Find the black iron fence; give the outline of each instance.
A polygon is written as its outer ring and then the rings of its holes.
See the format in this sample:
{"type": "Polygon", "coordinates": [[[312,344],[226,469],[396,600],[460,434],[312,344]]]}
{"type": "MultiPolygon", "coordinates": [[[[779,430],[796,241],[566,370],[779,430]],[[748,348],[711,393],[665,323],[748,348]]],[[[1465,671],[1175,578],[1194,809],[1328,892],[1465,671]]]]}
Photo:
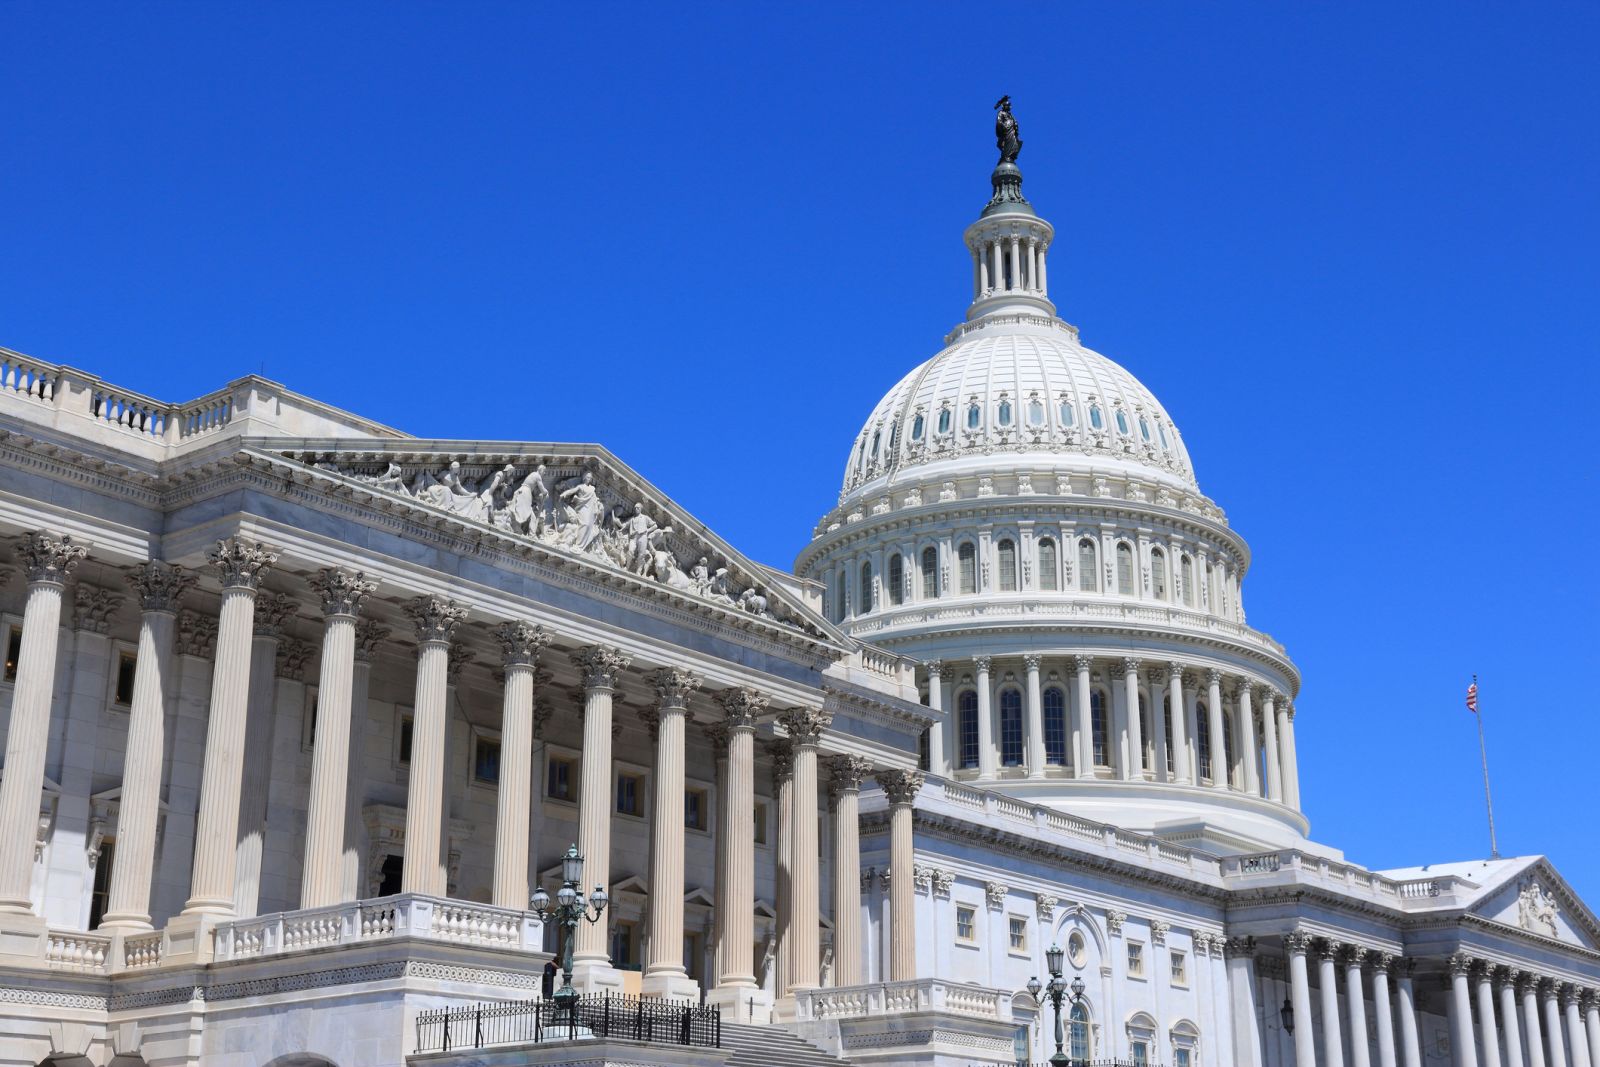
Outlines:
{"type": "Polygon", "coordinates": [[[424,1012],[417,1016],[417,1053],[535,1042],[575,1040],[581,1037],[620,1038],[650,1043],[720,1048],[721,1033],[720,1010],[655,999],[608,995],[581,997],[565,1007],[552,1000],[490,1003],[424,1012]]]}

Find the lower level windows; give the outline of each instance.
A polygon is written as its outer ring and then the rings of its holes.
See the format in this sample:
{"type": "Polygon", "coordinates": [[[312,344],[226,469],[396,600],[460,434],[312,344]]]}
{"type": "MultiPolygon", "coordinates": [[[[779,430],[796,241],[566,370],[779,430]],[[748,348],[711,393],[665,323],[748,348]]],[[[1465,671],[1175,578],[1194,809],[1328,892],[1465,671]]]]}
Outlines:
{"type": "Polygon", "coordinates": [[[1015,689],[1004,689],[1000,695],[1000,722],[1001,762],[1003,766],[1012,767],[1021,766],[1023,761],[1022,697],[1020,691],[1015,689]]]}
{"type": "Polygon", "coordinates": [[[975,909],[967,906],[958,906],[956,912],[956,935],[958,940],[969,943],[976,943],[975,909]]]}
{"type": "Polygon", "coordinates": [[[1050,687],[1043,692],[1043,734],[1046,764],[1056,766],[1066,766],[1066,722],[1064,693],[1060,688],[1050,687]]]}
{"type": "Polygon", "coordinates": [[[959,694],[958,703],[960,746],[960,765],[962,769],[975,768],[979,766],[979,730],[977,700],[976,692],[969,690],[959,694]]]}

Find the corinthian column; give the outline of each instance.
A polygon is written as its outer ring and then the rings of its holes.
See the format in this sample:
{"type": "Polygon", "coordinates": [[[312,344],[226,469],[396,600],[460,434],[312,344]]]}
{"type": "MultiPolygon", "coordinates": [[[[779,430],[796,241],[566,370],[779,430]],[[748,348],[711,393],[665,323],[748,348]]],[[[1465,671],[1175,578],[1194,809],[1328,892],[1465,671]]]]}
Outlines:
{"type": "Polygon", "coordinates": [[[946,777],[950,776],[950,769],[947,764],[945,737],[946,724],[943,712],[943,694],[942,661],[934,660],[926,663],[929,690],[928,705],[931,710],[940,713],[929,730],[928,752],[929,756],[929,769],[935,774],[946,777]]]}
{"type": "Polygon", "coordinates": [[[1271,689],[1262,687],[1263,699],[1262,711],[1263,719],[1263,747],[1265,755],[1266,779],[1266,795],[1269,800],[1282,803],[1284,797],[1283,790],[1277,722],[1275,704],[1279,695],[1271,689]]]}
{"type": "Polygon", "coordinates": [[[1296,810],[1300,810],[1300,800],[1297,755],[1294,730],[1294,709],[1286,696],[1280,703],[1278,712],[1281,741],[1283,746],[1282,766],[1284,799],[1287,804],[1296,810]]]}
{"type": "Polygon", "coordinates": [[[351,709],[357,615],[364,600],[376,589],[376,582],[367,581],[363,573],[325,567],[310,582],[321,601],[326,623],[320,663],[317,718],[314,727],[313,755],[301,893],[301,908],[314,908],[339,903],[342,895],[344,835],[349,764],[351,709]]]}
{"type": "MultiPolygon", "coordinates": [[[[613,647],[589,646],[575,652],[572,659],[581,668],[584,693],[583,726],[583,748],[580,772],[579,847],[585,861],[583,879],[588,887],[610,887],[610,836],[612,809],[612,724],[613,696],[618,675],[631,661],[631,657],[613,647]]],[[[605,923],[580,923],[576,936],[574,958],[575,975],[583,975],[585,988],[614,984],[610,964],[605,923]]]]}
{"type": "Polygon", "coordinates": [[[119,807],[116,861],[112,866],[109,896],[101,928],[119,928],[131,931],[152,929],[149,912],[162,776],[166,698],[171,689],[170,668],[178,598],[194,580],[177,568],[154,560],[138,566],[126,579],[139,598],[142,612],[119,807]]]}
{"type": "Polygon", "coordinates": [[[1224,790],[1229,789],[1229,770],[1224,719],[1221,697],[1221,671],[1213,668],[1206,671],[1208,728],[1210,735],[1212,788],[1224,790]]]}
{"type": "Polygon", "coordinates": [[[723,866],[717,873],[726,909],[719,924],[722,942],[717,953],[720,970],[716,988],[707,995],[707,1003],[721,1008],[725,1017],[736,1022],[766,1021],[772,1001],[765,991],[757,989],[754,974],[754,737],[757,719],[767,706],[767,698],[753,689],[741,688],[724,691],[718,697],[724,710],[727,733],[727,786],[723,801],[727,838],[722,847],[723,866]]]}
{"type": "Polygon", "coordinates": [[[1240,680],[1236,689],[1237,714],[1241,730],[1242,743],[1241,760],[1243,771],[1243,784],[1246,793],[1258,798],[1261,794],[1259,774],[1258,748],[1255,729],[1252,701],[1252,685],[1247,681],[1240,680]]]}
{"type": "Polygon", "coordinates": [[[351,731],[341,883],[341,901],[354,901],[364,898],[369,892],[364,811],[366,772],[365,752],[369,715],[369,701],[372,660],[378,647],[391,636],[392,630],[369,619],[361,619],[356,626],[351,705],[351,731]]]}
{"type": "Polygon", "coordinates": [[[1043,729],[1040,677],[1041,657],[1035,654],[1024,656],[1026,683],[1027,715],[1027,773],[1030,778],[1044,778],[1046,758],[1043,729]]]}
{"type": "Polygon", "coordinates": [[[1389,980],[1394,966],[1395,957],[1387,952],[1378,954],[1373,974],[1373,1009],[1378,1048],[1379,1067],[1398,1067],[1389,980]]]}
{"type": "Polygon", "coordinates": [[[1074,658],[1075,674],[1075,695],[1071,715],[1071,749],[1075,778],[1088,778],[1093,776],[1094,770],[1091,706],[1091,687],[1090,672],[1092,665],[1092,657],[1080,655],[1074,658]]]}
{"type": "Polygon", "coordinates": [[[1500,1020],[1505,1039],[1505,1067],[1524,1067],[1515,984],[1521,972],[1501,966],[1496,973],[1500,1020]]]}
{"type": "Polygon", "coordinates": [[[974,658],[976,673],[978,727],[979,775],[986,780],[994,778],[996,766],[992,727],[990,670],[991,660],[988,656],[974,658]]]}
{"type": "Polygon", "coordinates": [[[1397,1010],[1400,1026],[1400,1039],[1403,1067],[1424,1067],[1421,1052],[1413,976],[1414,960],[1402,960],[1396,968],[1396,992],[1397,1010]]]}
{"type": "Polygon", "coordinates": [[[58,540],[38,531],[25,537],[17,553],[26,573],[28,586],[6,744],[4,776],[0,778],[0,912],[31,913],[32,869],[51,713],[62,597],[67,576],[88,551],[65,536],[58,540]]]}
{"type": "Polygon", "coordinates": [[[914,876],[913,805],[925,779],[921,773],[901,770],[878,772],[877,779],[890,803],[890,886],[891,924],[889,981],[909,981],[916,977],[914,898],[914,876]]]}
{"type": "MultiPolygon", "coordinates": [[[[1544,1030],[1548,1037],[1549,1055],[1549,1067],[1568,1067],[1562,1034],[1561,1017],[1559,1002],[1559,985],[1554,980],[1544,979],[1540,984],[1541,999],[1544,1015],[1544,1030]]],[[[1477,1067],[1470,1063],[1467,1067],[1477,1067]]]]}
{"type": "Polygon", "coordinates": [[[1310,935],[1301,931],[1295,931],[1285,936],[1284,941],[1288,957],[1291,991],[1291,1004],[1295,1018],[1303,1021],[1294,1030],[1295,1064],[1305,1067],[1314,1067],[1317,1063],[1307,956],[1314,942],[1310,935]]]}
{"type": "Polygon", "coordinates": [[[1517,989],[1522,1002],[1523,1016],[1522,1021],[1525,1032],[1528,1057],[1528,1067],[1546,1067],[1543,1038],[1537,999],[1539,982],[1537,977],[1527,972],[1522,972],[1517,982],[1517,989]]]}
{"type": "Polygon", "coordinates": [[[1486,963],[1480,963],[1475,967],[1474,979],[1483,1067],[1501,1067],[1498,1032],[1496,1027],[1495,1002],[1492,985],[1493,967],[1486,963]]]}
{"type": "Polygon", "coordinates": [[[820,709],[794,708],[780,716],[794,750],[793,822],[790,862],[792,921],[790,931],[793,989],[810,989],[820,985],[820,888],[818,856],[818,793],[817,750],[822,732],[831,723],[832,715],[820,709]]]}
{"type": "Polygon", "coordinates": [[[1600,991],[1592,989],[1586,991],[1582,1006],[1589,1049],[1591,1067],[1600,1067],[1600,991]]]}
{"type": "Polygon", "coordinates": [[[650,951],[641,987],[644,995],[678,999],[698,999],[698,983],[687,975],[683,959],[685,749],[687,705],[691,693],[700,687],[702,681],[689,671],[668,668],[654,672],[651,679],[657,691],[656,726],[657,734],[650,862],[650,951]]]}
{"type": "Polygon", "coordinates": [[[233,915],[234,876],[243,767],[254,607],[260,578],[277,559],[275,553],[240,537],[220,541],[209,555],[222,577],[222,593],[202,776],[190,897],[183,914],[227,916],[233,915]]]}
{"type": "Polygon", "coordinates": [[[258,911],[271,778],[274,733],[277,713],[276,700],[279,649],[286,620],[295,614],[296,604],[290,597],[269,592],[258,592],[253,615],[244,745],[244,758],[234,876],[234,915],[239,918],[255,917],[258,911]]]}
{"type": "Polygon", "coordinates": [[[500,777],[498,785],[493,902],[496,906],[524,910],[529,907],[529,823],[532,800],[532,777],[534,677],[540,652],[550,643],[551,638],[541,627],[518,621],[502,623],[494,633],[501,645],[505,677],[502,712],[500,777]]]}
{"type": "Polygon", "coordinates": [[[1469,990],[1469,975],[1474,961],[1468,956],[1458,953],[1449,959],[1449,970],[1451,981],[1451,994],[1448,1013],[1451,1025],[1452,1045],[1455,1052],[1455,1067],[1478,1067],[1474,1037],[1472,1029],[1471,1000],[1469,990]]]}
{"type": "Polygon", "coordinates": [[[447,861],[442,849],[445,750],[447,730],[446,710],[450,643],[456,629],[468,614],[465,608],[445,598],[428,594],[409,601],[405,610],[415,626],[419,645],[414,698],[412,743],[407,794],[406,832],[402,872],[402,892],[446,896],[448,881],[447,861]]]}
{"type": "Polygon", "coordinates": [[[870,761],[854,755],[835,755],[829,759],[830,789],[834,815],[834,847],[833,868],[835,985],[852,986],[864,982],[861,930],[859,819],[859,790],[861,781],[871,770],[870,761]]]}
{"type": "Polygon", "coordinates": [[[1190,765],[1190,748],[1187,735],[1183,685],[1184,669],[1182,663],[1172,662],[1168,664],[1169,706],[1171,714],[1172,734],[1170,741],[1173,750],[1174,780],[1180,783],[1194,781],[1190,765]]]}
{"type": "MultiPolygon", "coordinates": [[[[1341,1035],[1339,1005],[1336,981],[1336,958],[1341,946],[1338,942],[1329,941],[1322,944],[1318,955],[1323,1045],[1323,1067],[1344,1067],[1343,1047],[1341,1035]]],[[[1214,738],[1212,748],[1215,755],[1216,743],[1214,738]]]]}
{"type": "Polygon", "coordinates": [[[772,765],[772,778],[776,811],[774,894],[775,917],[774,930],[775,945],[772,988],[775,997],[785,997],[793,977],[792,954],[792,903],[793,881],[791,867],[794,804],[793,771],[793,749],[789,739],[781,738],[768,742],[767,749],[772,765]]]}
{"type": "Polygon", "coordinates": [[[1346,1002],[1350,1027],[1350,1062],[1353,1067],[1366,1067],[1370,1066],[1363,982],[1363,969],[1366,953],[1363,949],[1353,946],[1348,948],[1345,962],[1346,972],[1346,1002]]]}
{"type": "Polygon", "coordinates": [[[1561,986],[1561,1001],[1567,1027],[1567,1035],[1572,1067],[1591,1067],[1587,1040],[1580,1012],[1580,991],[1571,983],[1561,986]]]}
{"type": "Polygon", "coordinates": [[[1139,660],[1131,657],[1123,660],[1128,744],[1128,760],[1123,769],[1125,780],[1144,780],[1144,750],[1138,682],[1139,660]]]}

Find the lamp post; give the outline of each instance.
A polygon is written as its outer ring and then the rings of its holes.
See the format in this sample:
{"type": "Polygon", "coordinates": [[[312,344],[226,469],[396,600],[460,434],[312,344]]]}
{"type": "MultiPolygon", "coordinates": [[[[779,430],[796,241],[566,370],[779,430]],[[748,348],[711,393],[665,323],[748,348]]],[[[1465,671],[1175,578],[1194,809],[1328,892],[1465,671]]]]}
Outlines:
{"type": "Polygon", "coordinates": [[[580,921],[598,922],[609,901],[604,886],[597,885],[586,901],[581,889],[583,857],[573,843],[561,860],[563,884],[557,895],[556,907],[551,908],[549,895],[541,884],[532,895],[531,908],[542,922],[556,921],[562,944],[561,958],[563,985],[552,997],[560,1008],[569,1009],[575,1005],[578,994],[572,983],[575,933],[580,921]]]}
{"type": "Polygon", "coordinates": [[[1064,953],[1059,946],[1053,945],[1046,951],[1046,962],[1051,977],[1048,983],[1041,983],[1037,977],[1028,979],[1027,988],[1037,1003],[1042,992],[1053,1005],[1055,1027],[1054,1031],[1055,1053],[1049,1061],[1052,1067],[1075,1067],[1063,1048],[1064,1036],[1062,1016],[1062,1005],[1064,1000],[1074,1005],[1084,999],[1085,984],[1080,976],[1075,976],[1069,985],[1064,979],[1062,968],[1064,953]]]}

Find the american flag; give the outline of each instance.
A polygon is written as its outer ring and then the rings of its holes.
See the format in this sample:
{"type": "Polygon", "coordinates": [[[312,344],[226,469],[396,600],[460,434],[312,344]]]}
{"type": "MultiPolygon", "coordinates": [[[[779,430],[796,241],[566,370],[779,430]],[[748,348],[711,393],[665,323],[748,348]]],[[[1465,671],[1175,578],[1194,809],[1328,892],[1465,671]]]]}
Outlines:
{"type": "Polygon", "coordinates": [[[1466,695],[1466,708],[1476,715],[1478,711],[1478,689],[1475,679],[1469,686],[1466,695]]]}

